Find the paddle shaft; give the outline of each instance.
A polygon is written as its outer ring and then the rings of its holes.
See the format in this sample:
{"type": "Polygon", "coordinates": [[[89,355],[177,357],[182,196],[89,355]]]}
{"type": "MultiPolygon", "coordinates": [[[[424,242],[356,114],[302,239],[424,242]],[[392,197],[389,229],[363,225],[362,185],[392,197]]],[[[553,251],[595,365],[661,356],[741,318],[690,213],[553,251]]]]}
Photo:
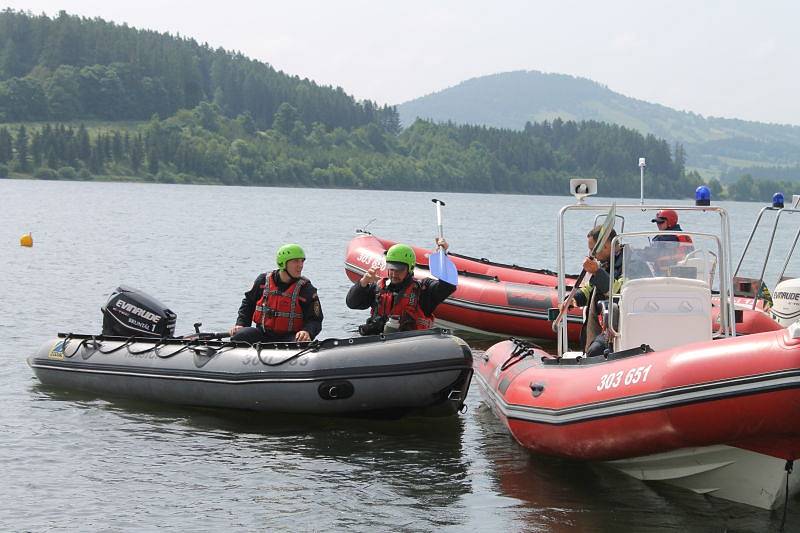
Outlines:
{"type": "Polygon", "coordinates": [[[438,236],[441,240],[443,237],[443,233],[442,218],[441,207],[445,205],[445,203],[437,199],[432,199],[432,202],[436,204],[437,220],[438,232],[438,236]]]}
{"type": "Polygon", "coordinates": [[[429,266],[431,274],[438,279],[454,285],[458,285],[458,272],[455,265],[446,254],[446,250],[443,244],[444,240],[443,233],[441,208],[446,204],[442,201],[437,199],[431,199],[436,204],[438,232],[437,245],[437,251],[429,256],[429,266]]]}
{"type": "Polygon", "coordinates": [[[575,281],[573,286],[570,292],[564,300],[564,304],[557,317],[553,322],[553,330],[557,329],[557,325],[563,317],[563,315],[567,312],[568,308],[568,304],[573,300],[579,288],[587,273],[587,272],[584,268],[575,281]]]}
{"type": "Polygon", "coordinates": [[[196,333],[198,332],[182,336],[181,338],[189,340],[215,340],[229,337],[231,336],[229,332],[207,333],[196,333]]]}

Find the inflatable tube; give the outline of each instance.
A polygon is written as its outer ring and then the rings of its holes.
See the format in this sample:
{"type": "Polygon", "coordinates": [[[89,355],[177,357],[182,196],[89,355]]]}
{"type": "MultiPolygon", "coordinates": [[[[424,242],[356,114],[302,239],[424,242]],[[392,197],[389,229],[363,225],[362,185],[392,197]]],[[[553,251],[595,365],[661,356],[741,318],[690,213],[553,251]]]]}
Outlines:
{"type": "MultiPolygon", "coordinates": [[[[495,345],[475,361],[476,379],[490,406],[521,445],[537,453],[580,460],[603,461],[641,479],[656,479],[767,509],[782,503],[786,478],[785,463],[800,458],[800,326],[783,330],[685,345],[661,351],[638,348],[594,358],[558,359],[527,343],[507,341],[495,345]],[[739,492],[750,488],[754,490],[745,496],[739,492]]],[[[799,475],[790,478],[791,491],[797,492],[799,475]]]]}
{"type": "Polygon", "coordinates": [[[393,417],[413,412],[432,416],[453,414],[462,408],[472,374],[472,354],[466,342],[439,329],[360,338],[324,340],[301,344],[289,343],[256,345],[227,341],[197,341],[63,334],[45,343],[27,362],[44,385],[184,405],[244,409],[266,412],[341,415],[362,414],[393,417]]]}

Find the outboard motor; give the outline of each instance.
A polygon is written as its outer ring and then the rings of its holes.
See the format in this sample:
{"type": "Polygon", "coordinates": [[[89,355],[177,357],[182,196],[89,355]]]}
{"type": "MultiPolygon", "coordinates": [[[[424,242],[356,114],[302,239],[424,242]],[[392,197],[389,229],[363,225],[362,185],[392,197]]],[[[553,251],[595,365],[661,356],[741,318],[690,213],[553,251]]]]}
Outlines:
{"type": "Polygon", "coordinates": [[[103,313],[103,335],[131,337],[131,336],[164,338],[174,336],[177,315],[155,299],[141,292],[126,286],[120,286],[111,295],[105,306],[101,309],[103,313]]]}
{"type": "Polygon", "coordinates": [[[800,318],[800,279],[789,279],[781,282],[776,286],[772,296],[773,304],[770,310],[770,314],[773,319],[784,327],[788,327],[800,318]]]}

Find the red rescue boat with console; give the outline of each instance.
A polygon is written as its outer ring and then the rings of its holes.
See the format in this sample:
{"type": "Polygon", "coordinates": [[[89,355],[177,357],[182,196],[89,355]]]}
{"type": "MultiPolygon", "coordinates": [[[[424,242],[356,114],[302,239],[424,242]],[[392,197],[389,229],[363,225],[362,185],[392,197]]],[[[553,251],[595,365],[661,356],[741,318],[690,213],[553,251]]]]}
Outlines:
{"type": "MultiPolygon", "coordinates": [[[[505,341],[491,347],[483,357],[475,357],[475,376],[488,403],[520,444],[533,452],[606,464],[639,479],[666,482],[702,493],[768,509],[785,503],[800,487],[800,473],[792,473],[793,462],[800,457],[800,323],[785,329],[737,337],[729,251],[730,244],[727,212],[721,208],[701,205],[702,212],[721,217],[720,235],[684,232],[694,240],[695,255],[653,276],[636,276],[636,239],[653,236],[657,232],[621,233],[611,243],[624,248],[621,289],[613,288],[606,304],[604,326],[611,343],[605,354],[587,358],[581,352],[568,352],[564,322],[559,322],[559,347],[554,356],[525,341],[505,341]],[[711,289],[718,286],[721,327],[714,329],[711,289]]],[[[563,271],[564,215],[571,210],[608,209],[580,204],[564,207],[559,214],[559,267],[563,271]]],[[[648,210],[648,206],[617,206],[617,210],[648,210]]]]}
{"type": "MultiPolygon", "coordinates": [[[[479,259],[449,252],[448,256],[458,269],[458,285],[456,291],[435,309],[436,325],[460,331],[492,336],[546,339],[556,339],[547,311],[558,305],[556,286],[558,281],[554,272],[492,262],[486,259],[479,259]]],[[[375,236],[361,229],[349,243],[345,263],[345,272],[353,282],[358,281],[370,267],[379,266],[385,276],[385,251],[397,242],[375,236]]],[[[413,274],[418,278],[430,277],[428,261],[431,250],[413,246],[418,262],[413,274]]],[[[570,338],[578,339],[582,320],[580,310],[575,309],[569,316],[570,338]]]]}
{"type": "MultiPolygon", "coordinates": [[[[487,336],[551,340],[557,339],[547,310],[558,306],[558,276],[553,271],[499,263],[450,252],[448,256],[458,269],[459,283],[456,291],[437,307],[435,314],[437,325],[458,331],[487,336]]],[[[398,241],[381,238],[360,229],[356,236],[349,242],[345,262],[345,272],[354,283],[372,266],[379,266],[385,275],[385,251],[398,241]]],[[[761,303],[754,307],[752,298],[736,297],[738,334],[748,334],[778,329],[782,326],[774,321],[763,309],[761,303]]],[[[418,278],[430,277],[428,262],[430,250],[413,246],[418,262],[414,275],[418,278]]],[[[573,308],[568,315],[570,341],[578,341],[582,320],[581,311],[573,308]]],[[[567,276],[566,283],[569,290],[576,276],[567,276]]],[[[714,306],[715,317],[720,307],[714,306]]]]}

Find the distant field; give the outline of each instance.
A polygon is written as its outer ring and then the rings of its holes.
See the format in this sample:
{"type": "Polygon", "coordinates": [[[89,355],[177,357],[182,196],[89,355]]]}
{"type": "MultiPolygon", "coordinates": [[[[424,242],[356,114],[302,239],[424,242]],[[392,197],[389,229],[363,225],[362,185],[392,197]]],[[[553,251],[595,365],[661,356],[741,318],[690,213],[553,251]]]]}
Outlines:
{"type": "Polygon", "coordinates": [[[52,121],[30,122],[0,122],[0,127],[6,127],[13,131],[19,128],[20,125],[25,125],[26,129],[32,129],[37,130],[46,125],[61,124],[77,129],[82,123],[92,138],[98,133],[102,133],[110,131],[127,131],[131,132],[136,131],[142,126],[148,123],[145,121],[87,121],[52,121]]]}

